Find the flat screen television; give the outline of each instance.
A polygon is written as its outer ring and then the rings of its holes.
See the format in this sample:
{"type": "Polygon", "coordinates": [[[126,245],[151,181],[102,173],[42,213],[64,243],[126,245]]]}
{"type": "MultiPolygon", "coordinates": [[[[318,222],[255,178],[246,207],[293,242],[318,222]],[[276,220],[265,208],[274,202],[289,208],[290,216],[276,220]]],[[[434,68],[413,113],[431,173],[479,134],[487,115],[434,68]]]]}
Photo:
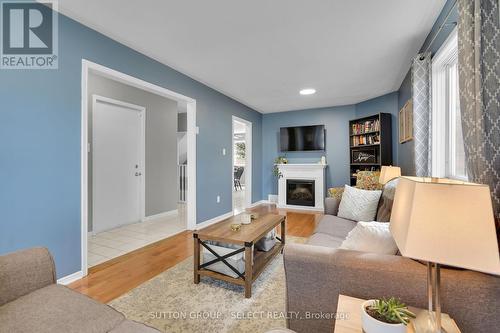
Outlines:
{"type": "Polygon", "coordinates": [[[280,147],[282,152],[299,151],[320,151],[325,150],[325,130],[324,125],[316,125],[312,126],[286,127],[280,128],[280,147]]]}

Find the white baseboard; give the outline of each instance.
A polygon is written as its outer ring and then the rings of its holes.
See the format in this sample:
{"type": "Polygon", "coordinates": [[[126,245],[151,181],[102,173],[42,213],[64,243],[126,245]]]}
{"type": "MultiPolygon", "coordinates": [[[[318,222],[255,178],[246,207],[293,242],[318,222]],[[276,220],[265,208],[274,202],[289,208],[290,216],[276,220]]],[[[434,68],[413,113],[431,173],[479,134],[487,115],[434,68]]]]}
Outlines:
{"type": "Polygon", "coordinates": [[[174,210],[168,211],[161,213],[149,216],[144,217],[142,220],[143,222],[155,220],[170,217],[177,216],[178,214],[178,210],[176,209],[174,210]]]}
{"type": "Polygon", "coordinates": [[[270,194],[268,196],[268,201],[271,203],[278,203],[278,195],[270,194]]]}
{"type": "Polygon", "coordinates": [[[57,284],[66,285],[67,285],[73,282],[82,278],[83,278],[83,272],[81,271],[77,271],[79,272],[76,272],[61,278],[57,280],[57,284]]]}
{"type": "Polygon", "coordinates": [[[273,203],[268,200],[261,200],[259,201],[258,201],[254,203],[252,203],[252,205],[248,208],[253,208],[262,204],[269,204],[273,203]]]}
{"type": "Polygon", "coordinates": [[[221,221],[225,219],[229,218],[233,216],[233,212],[231,211],[229,212],[224,214],[205,221],[196,225],[195,230],[203,229],[204,228],[221,221]]]}

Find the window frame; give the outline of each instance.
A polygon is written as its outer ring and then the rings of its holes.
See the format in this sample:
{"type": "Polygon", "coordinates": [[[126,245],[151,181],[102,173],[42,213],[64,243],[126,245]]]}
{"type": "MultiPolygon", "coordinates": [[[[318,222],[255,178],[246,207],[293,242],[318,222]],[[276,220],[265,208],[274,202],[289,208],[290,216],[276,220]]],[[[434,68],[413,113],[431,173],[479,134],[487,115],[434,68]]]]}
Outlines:
{"type": "Polygon", "coordinates": [[[450,77],[454,75],[453,81],[458,85],[458,75],[455,76],[456,71],[452,72],[449,67],[457,65],[458,59],[458,47],[457,28],[455,28],[434,56],[432,60],[432,148],[431,152],[432,177],[447,177],[466,181],[468,177],[455,174],[456,165],[456,146],[453,134],[455,134],[456,114],[449,110],[456,108],[456,103],[459,98],[450,86],[450,77]]]}

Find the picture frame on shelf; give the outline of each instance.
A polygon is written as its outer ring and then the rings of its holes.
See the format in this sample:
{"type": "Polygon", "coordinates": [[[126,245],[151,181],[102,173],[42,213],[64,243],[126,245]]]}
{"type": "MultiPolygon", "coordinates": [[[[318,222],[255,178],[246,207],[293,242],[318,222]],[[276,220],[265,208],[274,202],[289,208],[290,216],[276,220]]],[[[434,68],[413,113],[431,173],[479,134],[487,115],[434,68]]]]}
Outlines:
{"type": "Polygon", "coordinates": [[[354,164],[376,163],[377,163],[377,154],[376,149],[364,149],[354,150],[354,148],[351,152],[351,163],[354,164]]]}

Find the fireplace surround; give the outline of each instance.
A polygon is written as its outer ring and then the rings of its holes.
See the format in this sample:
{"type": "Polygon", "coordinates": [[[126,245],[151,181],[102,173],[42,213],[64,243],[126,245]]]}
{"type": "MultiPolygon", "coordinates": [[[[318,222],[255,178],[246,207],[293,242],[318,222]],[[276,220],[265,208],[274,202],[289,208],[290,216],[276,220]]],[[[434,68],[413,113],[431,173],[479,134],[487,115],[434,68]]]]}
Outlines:
{"type": "Polygon", "coordinates": [[[282,176],[280,178],[278,182],[278,208],[283,208],[318,211],[323,211],[324,207],[324,200],[326,191],[325,176],[326,164],[314,164],[279,164],[277,166],[282,176]],[[288,196],[290,190],[291,198],[288,196]]]}

